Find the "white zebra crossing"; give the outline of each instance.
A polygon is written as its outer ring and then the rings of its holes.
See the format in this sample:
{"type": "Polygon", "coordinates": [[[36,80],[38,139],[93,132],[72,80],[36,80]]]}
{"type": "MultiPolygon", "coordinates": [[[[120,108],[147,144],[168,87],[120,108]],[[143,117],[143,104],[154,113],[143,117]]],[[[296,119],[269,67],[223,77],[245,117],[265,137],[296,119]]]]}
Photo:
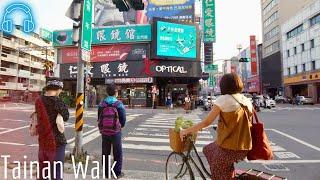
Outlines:
{"type": "MultiPolygon", "coordinates": [[[[196,123],[200,122],[201,120],[198,115],[190,114],[186,115],[168,114],[157,114],[147,119],[136,127],[133,132],[128,133],[128,136],[124,138],[122,147],[125,149],[141,150],[156,151],[172,151],[169,144],[169,137],[168,132],[170,128],[174,128],[175,121],[178,117],[182,116],[188,119],[192,119],[196,123]]],[[[203,146],[212,142],[214,139],[212,131],[213,131],[210,127],[198,133],[196,145],[198,151],[202,151],[203,146]]]]}

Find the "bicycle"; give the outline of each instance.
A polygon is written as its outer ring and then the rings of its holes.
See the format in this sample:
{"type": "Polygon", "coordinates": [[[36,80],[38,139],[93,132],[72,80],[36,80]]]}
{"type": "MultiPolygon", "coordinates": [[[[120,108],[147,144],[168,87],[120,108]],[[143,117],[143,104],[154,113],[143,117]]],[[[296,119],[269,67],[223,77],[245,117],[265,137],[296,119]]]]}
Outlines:
{"type": "Polygon", "coordinates": [[[194,142],[190,136],[187,139],[189,146],[187,152],[184,154],[182,151],[181,153],[173,151],[167,158],[165,172],[166,170],[166,180],[177,179],[183,179],[184,176],[188,174],[188,178],[185,179],[195,180],[195,176],[190,163],[194,165],[202,179],[206,179],[206,176],[211,179],[211,175],[208,171],[204,165],[203,161],[202,161],[200,156],[196,149],[194,142]],[[201,169],[200,168],[193,158],[191,154],[192,150],[195,152],[197,158],[199,163],[200,163],[201,169]],[[177,169],[176,170],[168,167],[170,164],[170,160],[173,160],[173,167],[177,167],[177,169]],[[172,173],[169,172],[169,170],[172,170],[172,173]],[[170,178],[171,174],[173,177],[170,178]],[[177,159],[180,158],[179,160],[177,159]]]}
{"type": "MultiPolygon", "coordinates": [[[[206,168],[195,146],[192,136],[187,136],[186,140],[188,145],[186,153],[182,152],[176,152],[174,151],[170,153],[167,159],[165,168],[166,174],[166,180],[178,179],[182,179],[195,180],[195,175],[191,167],[191,163],[194,165],[197,171],[201,178],[205,180],[207,176],[207,178],[211,179],[211,175],[206,168]],[[197,159],[200,164],[200,168],[193,158],[191,154],[192,151],[194,151],[197,159]],[[169,168],[170,160],[173,160],[172,165],[174,165],[173,168],[169,168]],[[178,169],[173,169],[176,167],[178,169]],[[170,174],[169,169],[171,172],[170,174]]],[[[261,179],[276,180],[287,180],[287,179],[273,174],[265,173],[265,172],[253,169],[243,171],[241,170],[236,170],[236,176],[235,176],[237,180],[256,179],[263,180],[261,179]]],[[[214,126],[213,129],[216,130],[217,126],[214,126]]]]}

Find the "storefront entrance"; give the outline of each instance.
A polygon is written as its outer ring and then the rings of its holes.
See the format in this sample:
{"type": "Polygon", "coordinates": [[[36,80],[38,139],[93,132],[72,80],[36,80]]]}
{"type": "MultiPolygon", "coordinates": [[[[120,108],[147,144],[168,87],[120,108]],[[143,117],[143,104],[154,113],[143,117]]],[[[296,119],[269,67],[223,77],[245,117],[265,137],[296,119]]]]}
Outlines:
{"type": "Polygon", "coordinates": [[[306,84],[302,84],[300,85],[292,85],[292,95],[294,96],[298,95],[303,96],[308,96],[308,85],[306,84]]]}

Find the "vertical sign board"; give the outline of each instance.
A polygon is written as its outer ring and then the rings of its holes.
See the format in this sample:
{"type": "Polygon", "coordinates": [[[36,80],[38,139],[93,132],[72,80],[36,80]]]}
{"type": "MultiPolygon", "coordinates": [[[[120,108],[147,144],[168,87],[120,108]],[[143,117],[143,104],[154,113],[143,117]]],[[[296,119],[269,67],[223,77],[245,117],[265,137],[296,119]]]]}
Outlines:
{"type": "Polygon", "coordinates": [[[42,28],[40,28],[40,37],[50,42],[54,41],[53,40],[53,32],[50,31],[46,29],[42,28]]]}
{"type": "Polygon", "coordinates": [[[216,31],[215,12],[215,0],[203,0],[203,10],[202,8],[203,14],[203,20],[204,18],[203,27],[204,25],[203,30],[204,34],[203,39],[204,42],[215,42],[216,40],[216,31]]]}
{"type": "Polygon", "coordinates": [[[205,58],[204,63],[205,65],[212,64],[213,62],[213,44],[211,43],[204,43],[204,56],[205,54],[204,60],[205,58]]]}
{"type": "Polygon", "coordinates": [[[250,50],[251,66],[251,74],[253,75],[257,75],[257,49],[256,42],[256,38],[253,34],[253,36],[250,36],[250,50]]]}
{"type": "Polygon", "coordinates": [[[84,0],[83,7],[82,23],[81,42],[82,55],[82,59],[88,61],[90,57],[91,46],[92,36],[92,21],[93,7],[92,0],[84,0]]]}

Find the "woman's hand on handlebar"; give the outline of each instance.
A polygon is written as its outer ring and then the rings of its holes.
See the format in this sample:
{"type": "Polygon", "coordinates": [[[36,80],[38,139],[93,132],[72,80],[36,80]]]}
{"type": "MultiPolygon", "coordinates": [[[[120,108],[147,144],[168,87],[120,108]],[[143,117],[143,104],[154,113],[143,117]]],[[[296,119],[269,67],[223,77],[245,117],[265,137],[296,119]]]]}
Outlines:
{"type": "Polygon", "coordinates": [[[189,133],[185,130],[180,130],[180,137],[181,141],[184,141],[184,139],[189,133]]]}

